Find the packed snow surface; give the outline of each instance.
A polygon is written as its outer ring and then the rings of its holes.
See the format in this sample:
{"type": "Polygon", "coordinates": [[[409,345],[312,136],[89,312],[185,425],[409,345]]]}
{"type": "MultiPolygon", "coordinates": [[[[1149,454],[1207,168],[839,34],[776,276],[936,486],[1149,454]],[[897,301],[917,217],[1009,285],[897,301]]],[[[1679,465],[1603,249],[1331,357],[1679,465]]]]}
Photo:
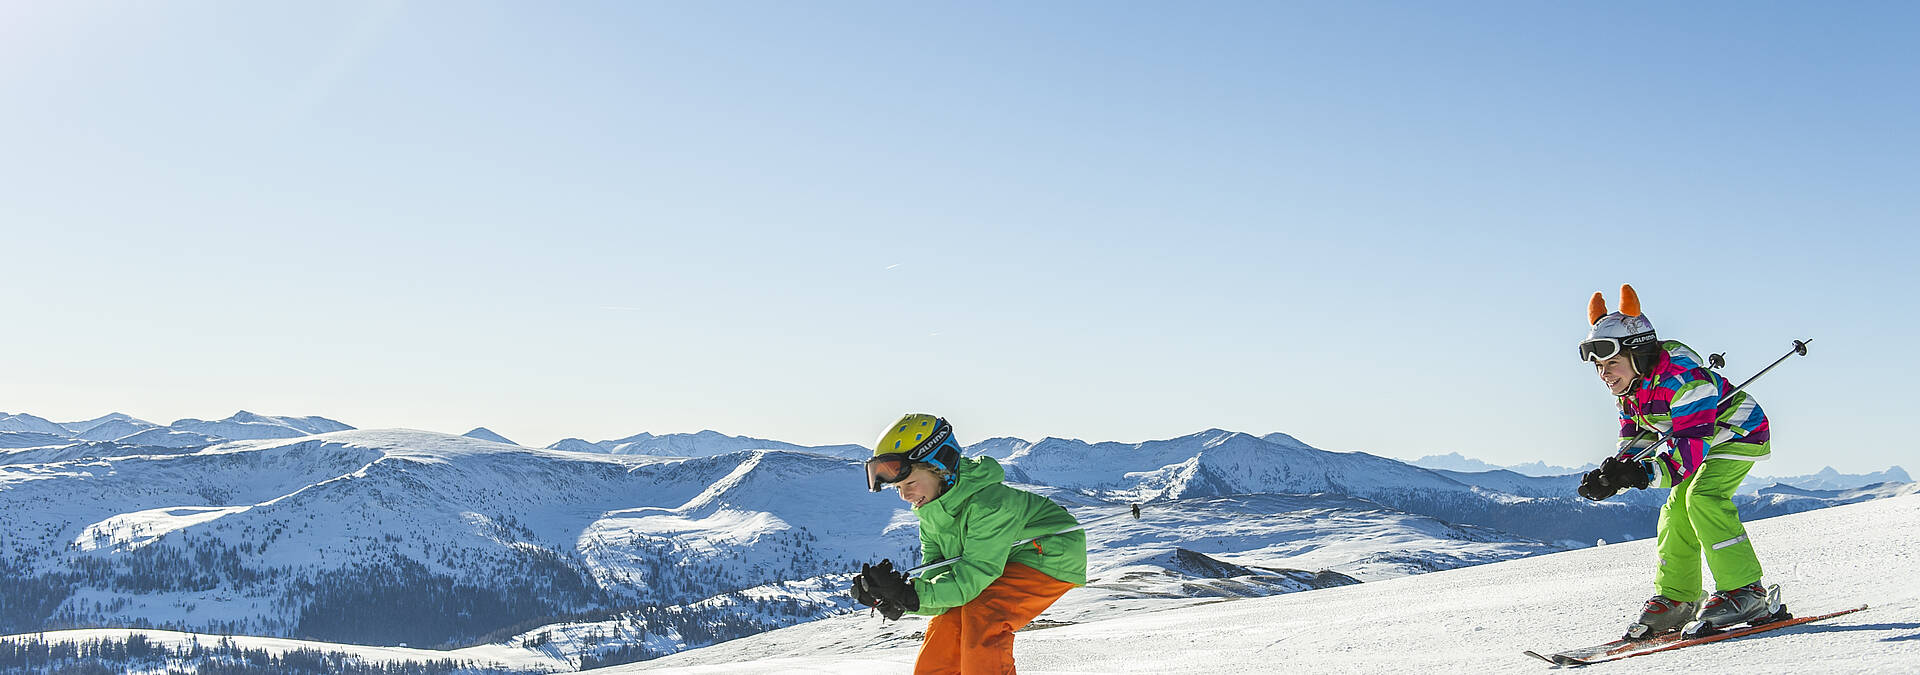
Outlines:
{"type": "MultiPolygon", "coordinates": [[[[1143,607],[1098,620],[1019,633],[1015,655],[1022,673],[1229,673],[1538,672],[1552,667],[1520,653],[1529,649],[1548,652],[1600,643],[1617,637],[1652,593],[1653,541],[1643,540],[1413,576],[1285,595],[1184,605],[1156,612],[1143,607]]],[[[1783,585],[1788,609],[1805,616],[1868,604],[1869,610],[1801,626],[1598,666],[1615,672],[1860,673],[1920,672],[1920,501],[1920,496],[1910,495],[1762,520],[1748,525],[1771,583],[1783,585]]],[[[836,617],[662,658],[591,672],[764,673],[901,673],[910,671],[916,651],[910,642],[925,622],[914,618],[891,624],[861,615],[836,617]]]]}

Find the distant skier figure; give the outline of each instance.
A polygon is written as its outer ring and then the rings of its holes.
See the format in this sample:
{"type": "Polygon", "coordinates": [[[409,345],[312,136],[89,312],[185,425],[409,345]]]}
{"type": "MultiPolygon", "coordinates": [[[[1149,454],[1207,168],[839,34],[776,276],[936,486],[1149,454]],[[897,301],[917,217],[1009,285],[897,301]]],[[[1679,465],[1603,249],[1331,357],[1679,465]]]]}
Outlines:
{"type": "Polygon", "coordinates": [[[1578,347],[1582,360],[1595,363],[1597,374],[1618,401],[1620,428],[1618,451],[1584,477],[1577,492],[1590,500],[1603,500],[1626,488],[1673,488],[1658,520],[1657,547],[1660,563],[1654,578],[1659,593],[1645,603],[1638,622],[1629,627],[1627,638],[1643,638],[1677,630],[1693,619],[1703,592],[1701,561],[1703,553],[1717,589],[1697,611],[1703,625],[1715,629],[1765,618],[1769,612],[1768,592],[1761,586],[1762,568],[1731,497],[1754,463],[1770,455],[1770,422],[1752,396],[1744,391],[1723,399],[1731,387],[1692,350],[1677,341],[1660,341],[1630,285],[1621,286],[1620,311],[1607,313],[1603,294],[1596,292],[1589,304],[1590,334],[1578,347]],[[1632,458],[1668,431],[1672,435],[1653,458],[1637,461],[1632,458]]]}
{"type": "Polygon", "coordinates": [[[1086,584],[1086,545],[1083,531],[1059,532],[1078,524],[1071,514],[1048,498],[1005,485],[1003,468],[991,457],[964,459],[947,421],[927,414],[908,414],[887,428],[866,465],[869,489],[876,493],[889,484],[896,486],[919,520],[923,560],[929,562],[957,557],[959,561],[915,579],[895,570],[889,560],[863,567],[851,590],[857,602],[876,607],[886,618],[897,619],[905,612],[932,615],[914,673],[1014,673],[1013,635],[1073,587],[1086,584]],[[1014,547],[1015,542],[1049,533],[1030,543],[1014,547]]]}
{"type": "Polygon", "coordinates": [[[1141,508],[1138,503],[1134,503],[1131,510],[1133,519],[1139,520],[1141,514],[1141,508]]]}

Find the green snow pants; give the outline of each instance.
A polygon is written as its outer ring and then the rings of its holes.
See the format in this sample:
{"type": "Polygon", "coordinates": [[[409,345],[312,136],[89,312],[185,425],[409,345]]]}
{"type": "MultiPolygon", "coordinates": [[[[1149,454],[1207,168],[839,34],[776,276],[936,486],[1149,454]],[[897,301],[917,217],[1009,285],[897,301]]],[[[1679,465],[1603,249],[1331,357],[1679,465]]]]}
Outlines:
{"type": "Polygon", "coordinates": [[[1758,582],[1762,577],[1762,568],[1731,498],[1754,462],[1709,456],[1698,471],[1671,490],[1669,499],[1661,511],[1657,534],[1657,547],[1660,563],[1655,579],[1659,593],[1673,600],[1698,602],[1704,597],[1701,564],[1702,553],[1715,581],[1716,590],[1729,590],[1758,582]]]}

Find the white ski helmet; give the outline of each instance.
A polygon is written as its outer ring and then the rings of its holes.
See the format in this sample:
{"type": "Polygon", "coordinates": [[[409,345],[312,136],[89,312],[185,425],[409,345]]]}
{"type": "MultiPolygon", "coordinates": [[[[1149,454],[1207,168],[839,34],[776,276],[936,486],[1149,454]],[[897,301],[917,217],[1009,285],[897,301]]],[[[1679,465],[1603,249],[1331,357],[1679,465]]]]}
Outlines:
{"type": "Polygon", "coordinates": [[[1596,291],[1590,300],[1588,311],[1589,321],[1592,327],[1587,337],[1579,345],[1579,354],[1583,361],[1598,361],[1613,357],[1622,351],[1643,353],[1655,350],[1659,343],[1653,324],[1641,311],[1639,299],[1631,286],[1623,283],[1620,290],[1620,310],[1608,314],[1603,294],[1596,291]]]}

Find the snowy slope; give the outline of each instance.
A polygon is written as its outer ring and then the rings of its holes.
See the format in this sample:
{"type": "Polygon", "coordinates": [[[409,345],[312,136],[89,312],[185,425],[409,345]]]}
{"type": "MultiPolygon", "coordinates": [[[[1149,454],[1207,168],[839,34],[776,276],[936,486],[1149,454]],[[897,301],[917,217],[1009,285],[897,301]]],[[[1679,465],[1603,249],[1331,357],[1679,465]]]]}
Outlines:
{"type": "Polygon", "coordinates": [[[156,427],[130,434],[126,436],[113,439],[116,444],[135,447],[146,446],[165,448],[188,448],[203,447],[219,443],[224,439],[202,433],[162,427],[156,427]]]}
{"type": "Polygon", "coordinates": [[[1196,498],[1146,505],[1138,522],[1124,517],[1089,526],[1090,559],[1089,574],[1093,577],[1123,576],[1138,563],[1184,549],[1241,566],[1334,571],[1365,582],[1556,551],[1562,548],[1487,529],[1446,523],[1429,517],[1397,511],[1366,500],[1336,495],[1283,495],[1259,494],[1196,498]]]}
{"type": "MultiPolygon", "coordinates": [[[[1021,632],[1015,651],[1021,673],[1225,673],[1540,672],[1550,667],[1519,652],[1584,646],[1615,638],[1651,591],[1652,541],[1639,541],[1318,591],[1150,611],[1144,608],[1082,623],[1021,632]]],[[[1870,610],[1830,621],[1624,661],[1607,672],[1876,673],[1920,671],[1920,557],[1911,552],[1920,536],[1920,497],[1906,496],[1755,522],[1749,526],[1772,583],[1784,584],[1789,608],[1804,615],[1870,603],[1870,610]]],[[[839,617],[646,662],[590,672],[759,673],[789,672],[898,673],[910,670],[915,654],[911,641],[918,619],[889,624],[864,616],[839,617]]]]}
{"type": "Polygon", "coordinates": [[[45,447],[71,443],[70,439],[63,435],[57,435],[40,432],[22,431],[0,431],[0,448],[12,449],[45,447]]]}
{"type": "Polygon", "coordinates": [[[1882,483],[1863,487],[1840,490],[1806,490],[1783,485],[1776,485],[1764,488],[1751,501],[1741,503],[1742,513],[1758,517],[1769,517],[1802,512],[1838,504],[1847,504],[1920,493],[1920,483],[1882,483]]]}

